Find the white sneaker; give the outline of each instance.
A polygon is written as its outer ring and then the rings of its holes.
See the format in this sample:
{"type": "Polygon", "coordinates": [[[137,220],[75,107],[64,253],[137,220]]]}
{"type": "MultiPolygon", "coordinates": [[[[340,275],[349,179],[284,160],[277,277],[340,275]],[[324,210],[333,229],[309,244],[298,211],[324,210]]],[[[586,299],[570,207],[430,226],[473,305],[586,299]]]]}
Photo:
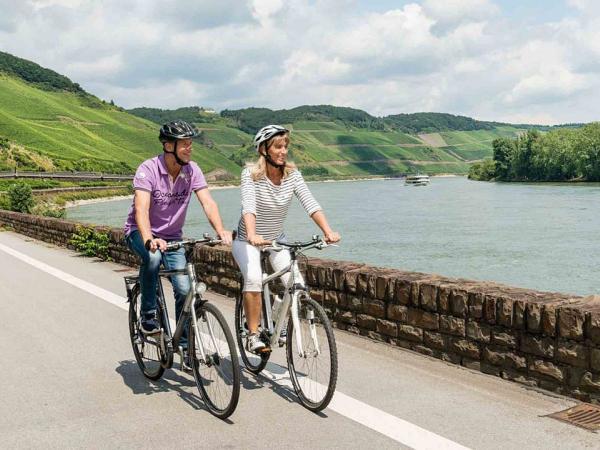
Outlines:
{"type": "Polygon", "coordinates": [[[254,353],[258,353],[265,349],[266,347],[265,343],[261,340],[259,334],[255,333],[248,335],[248,337],[246,343],[246,349],[251,352],[254,353]]]}

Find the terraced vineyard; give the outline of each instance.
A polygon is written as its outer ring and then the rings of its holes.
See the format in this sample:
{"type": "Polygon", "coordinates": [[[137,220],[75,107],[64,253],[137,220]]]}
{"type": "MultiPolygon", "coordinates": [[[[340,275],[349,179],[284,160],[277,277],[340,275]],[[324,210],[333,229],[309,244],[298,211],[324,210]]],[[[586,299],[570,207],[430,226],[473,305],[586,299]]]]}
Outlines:
{"type": "Polygon", "coordinates": [[[131,173],[141,161],[160,152],[160,146],[156,138],[159,121],[179,118],[180,113],[197,124],[202,132],[194,146],[193,159],[200,164],[203,170],[221,179],[237,178],[246,162],[257,158],[251,144],[254,130],[267,123],[281,123],[292,130],[291,156],[307,177],[328,178],[375,176],[393,176],[413,172],[466,174],[472,162],[492,155],[492,140],[501,136],[514,136],[521,131],[517,128],[454,115],[433,113],[403,114],[378,118],[358,109],[326,105],[297,107],[289,110],[272,111],[266,108],[249,108],[212,114],[198,107],[183,107],[174,111],[140,107],[128,112],[98,99],[67,78],[34,63],[0,52],[0,170],[18,168],[22,170],[68,170],[131,173]]]}
{"type": "MultiPolygon", "coordinates": [[[[130,173],[142,161],[160,152],[160,145],[157,140],[157,125],[129,114],[88,95],[62,91],[58,92],[41,90],[17,78],[0,73],[0,136],[11,143],[0,155],[0,170],[13,169],[15,162],[20,170],[92,170],[130,173]]],[[[221,167],[237,177],[241,168],[223,155],[212,151],[208,147],[197,144],[193,158],[208,172],[221,167]]]]}

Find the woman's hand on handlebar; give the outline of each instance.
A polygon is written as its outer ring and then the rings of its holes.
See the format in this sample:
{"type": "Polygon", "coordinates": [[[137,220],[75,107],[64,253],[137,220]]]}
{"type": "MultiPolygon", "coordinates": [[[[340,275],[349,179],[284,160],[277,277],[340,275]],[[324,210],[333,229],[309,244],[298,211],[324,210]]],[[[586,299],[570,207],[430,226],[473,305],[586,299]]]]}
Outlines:
{"type": "Polygon", "coordinates": [[[324,238],[325,242],[329,244],[334,243],[340,241],[341,237],[338,232],[331,231],[327,233],[325,233],[324,238]]]}
{"type": "Polygon", "coordinates": [[[253,246],[270,245],[272,241],[268,241],[264,239],[261,235],[255,234],[254,235],[250,235],[247,237],[247,241],[253,246]]]}

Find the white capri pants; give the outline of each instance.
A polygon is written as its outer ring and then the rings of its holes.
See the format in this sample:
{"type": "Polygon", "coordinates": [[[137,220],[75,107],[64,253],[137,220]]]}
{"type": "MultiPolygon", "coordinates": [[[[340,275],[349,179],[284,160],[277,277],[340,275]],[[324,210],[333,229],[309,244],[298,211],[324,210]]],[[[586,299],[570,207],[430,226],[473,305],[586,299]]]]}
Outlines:
{"type": "MultiPolygon", "coordinates": [[[[232,253],[239,267],[244,279],[244,286],[242,292],[262,292],[262,271],[260,261],[260,249],[252,245],[245,241],[238,240],[234,240],[232,246],[232,253]]],[[[280,251],[269,251],[269,261],[274,271],[278,271],[285,268],[291,262],[291,257],[287,248],[280,251]]],[[[290,287],[291,274],[289,272],[280,277],[286,287],[290,287]]],[[[302,275],[297,268],[294,275],[294,283],[304,283],[302,275]]]]}

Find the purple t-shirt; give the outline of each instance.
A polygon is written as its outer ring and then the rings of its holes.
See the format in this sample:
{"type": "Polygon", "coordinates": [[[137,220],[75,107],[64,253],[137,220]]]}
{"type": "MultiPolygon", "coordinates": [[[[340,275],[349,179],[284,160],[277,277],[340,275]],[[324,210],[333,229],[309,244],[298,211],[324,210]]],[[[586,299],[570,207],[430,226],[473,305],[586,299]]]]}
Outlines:
{"type": "MultiPolygon", "coordinates": [[[[192,192],[207,188],[207,183],[201,170],[195,162],[191,162],[187,165],[183,166],[177,178],[173,181],[167,171],[164,154],[145,161],[138,167],[133,182],[134,190],[144,190],[150,192],[151,198],[149,213],[152,234],[156,237],[168,240],[174,240],[181,239],[183,226],[192,192]]],[[[124,229],[126,235],[137,229],[134,203],[131,204],[124,229]]]]}

